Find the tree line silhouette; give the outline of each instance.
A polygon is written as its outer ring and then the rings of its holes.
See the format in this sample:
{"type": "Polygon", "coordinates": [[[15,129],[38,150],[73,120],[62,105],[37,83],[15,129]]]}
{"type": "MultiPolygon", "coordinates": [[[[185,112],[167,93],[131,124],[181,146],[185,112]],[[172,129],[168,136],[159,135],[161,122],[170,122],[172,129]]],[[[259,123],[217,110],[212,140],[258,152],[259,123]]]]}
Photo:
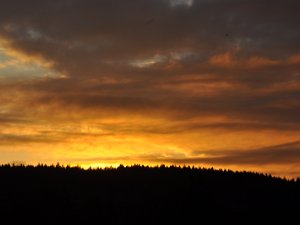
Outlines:
{"type": "Polygon", "coordinates": [[[49,166],[41,164],[37,166],[13,165],[0,165],[0,220],[6,222],[2,224],[29,224],[33,225],[54,224],[90,225],[97,224],[140,224],[185,223],[208,224],[204,221],[214,222],[219,221],[225,224],[244,224],[251,221],[277,221],[281,218],[290,219],[297,215],[300,209],[300,180],[290,180],[252,172],[236,172],[228,170],[220,170],[183,166],[160,166],[152,167],[140,165],[126,166],[121,165],[117,168],[89,169],[85,170],[79,167],[53,165],[49,166]]]}

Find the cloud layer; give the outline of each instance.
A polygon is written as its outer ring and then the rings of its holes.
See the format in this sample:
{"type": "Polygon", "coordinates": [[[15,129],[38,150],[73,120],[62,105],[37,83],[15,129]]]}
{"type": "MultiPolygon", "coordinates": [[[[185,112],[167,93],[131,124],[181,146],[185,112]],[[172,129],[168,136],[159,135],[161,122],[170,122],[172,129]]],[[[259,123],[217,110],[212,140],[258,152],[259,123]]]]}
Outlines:
{"type": "MultiPolygon", "coordinates": [[[[272,164],[295,163],[294,151],[283,149],[285,156],[273,152],[264,154],[267,145],[272,146],[296,141],[300,131],[300,49],[299,12],[300,4],[292,0],[259,1],[221,0],[178,1],[174,0],[130,0],[126,1],[96,0],[85,1],[79,0],[31,0],[25,1],[11,0],[2,2],[0,13],[0,38],[2,57],[0,61],[0,141],[2,146],[15,140],[15,144],[65,142],[70,144],[72,151],[83,152],[74,147],[76,141],[83,143],[91,142],[102,143],[95,137],[105,139],[105,145],[96,154],[110,156],[108,149],[121,148],[117,140],[124,140],[128,145],[116,154],[112,149],[112,154],[127,159],[130,155],[149,154],[183,154],[187,159],[181,161],[193,163],[199,158],[191,154],[200,147],[215,152],[225,148],[222,163],[243,165],[251,158],[251,164],[261,165],[263,161],[272,164]],[[31,62],[35,62],[39,65],[25,74],[13,68],[1,70],[7,61],[3,55],[17,58],[16,62],[31,62]],[[268,156],[275,153],[276,161],[268,156]],[[227,144],[222,148],[223,137],[227,144]],[[71,130],[78,134],[76,140],[71,130]],[[146,150],[139,150],[138,144],[146,150]],[[248,136],[253,142],[244,139],[248,136]],[[156,145],[150,142],[152,137],[156,145]],[[144,139],[142,143],[136,140],[144,139]]],[[[215,165],[217,159],[201,158],[205,162],[215,165]]]]}

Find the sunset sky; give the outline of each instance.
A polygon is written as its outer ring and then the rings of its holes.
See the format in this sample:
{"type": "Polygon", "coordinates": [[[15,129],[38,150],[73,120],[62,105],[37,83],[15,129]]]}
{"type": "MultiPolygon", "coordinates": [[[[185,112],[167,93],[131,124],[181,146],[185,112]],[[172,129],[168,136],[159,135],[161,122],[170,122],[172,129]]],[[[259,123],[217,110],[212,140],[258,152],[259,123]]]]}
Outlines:
{"type": "Polygon", "coordinates": [[[90,166],[130,165],[136,163],[150,165],[168,164],[187,165],[255,171],[290,177],[300,177],[300,1],[292,0],[78,0],[2,0],[0,8],[0,163],[22,162],[29,164],[45,163],[49,164],[59,162],[63,164],[90,166]]]}

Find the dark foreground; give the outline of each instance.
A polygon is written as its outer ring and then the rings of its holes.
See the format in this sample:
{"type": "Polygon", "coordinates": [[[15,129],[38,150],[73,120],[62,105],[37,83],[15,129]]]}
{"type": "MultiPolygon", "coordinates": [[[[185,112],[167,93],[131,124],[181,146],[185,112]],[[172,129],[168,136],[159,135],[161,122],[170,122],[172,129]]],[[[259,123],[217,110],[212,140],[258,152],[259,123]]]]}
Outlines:
{"type": "Polygon", "coordinates": [[[300,181],[289,181],[259,174],[242,172],[237,173],[230,171],[218,171],[211,169],[202,169],[167,167],[150,168],[141,166],[123,167],[116,169],[92,170],[83,170],[79,168],[69,168],[40,166],[36,167],[13,166],[0,166],[0,216],[1,224],[52,224],[70,225],[117,224],[123,225],[164,224],[210,224],[210,222],[221,222],[221,224],[260,224],[264,221],[270,222],[282,220],[286,222],[295,219],[299,223],[298,216],[300,209],[300,181]]]}

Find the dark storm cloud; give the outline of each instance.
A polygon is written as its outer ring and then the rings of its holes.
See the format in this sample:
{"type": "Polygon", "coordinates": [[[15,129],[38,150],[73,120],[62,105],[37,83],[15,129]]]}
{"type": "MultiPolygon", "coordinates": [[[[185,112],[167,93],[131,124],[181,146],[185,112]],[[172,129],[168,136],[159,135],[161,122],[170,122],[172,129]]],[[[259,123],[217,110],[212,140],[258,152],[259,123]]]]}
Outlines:
{"type": "Polygon", "coordinates": [[[165,162],[177,164],[200,164],[202,163],[224,165],[257,165],[280,164],[298,164],[300,159],[300,141],[296,142],[288,143],[285,144],[252,150],[235,150],[213,151],[194,151],[194,157],[177,158],[159,157],[161,156],[152,157],[152,159],[149,159],[160,163],[165,162]],[[206,156],[199,157],[196,155],[202,155],[200,154],[205,154],[206,156]]]}
{"type": "Polygon", "coordinates": [[[2,35],[11,39],[13,46],[28,53],[42,56],[56,63],[57,68],[72,74],[99,76],[101,72],[121,72],[114,66],[106,65],[110,61],[122,61],[133,58],[171,51],[186,50],[193,51],[205,58],[217,52],[226,50],[238,45],[243,49],[242,55],[256,54],[269,56],[275,58],[287,57],[299,51],[299,3],[292,0],[286,1],[260,1],[239,1],[235,0],[219,1],[195,1],[191,7],[171,7],[170,1],[162,0],[145,1],[141,0],[119,1],[104,0],[100,1],[92,0],[87,2],[79,0],[47,1],[22,1],[15,0],[2,2],[1,13],[2,35]]]}
{"type": "MultiPolygon", "coordinates": [[[[0,17],[0,36],[10,42],[9,46],[28,55],[38,57],[52,63],[52,67],[68,77],[64,79],[50,79],[16,85],[19,89],[32,93],[25,102],[32,106],[56,107],[67,111],[69,106],[81,111],[93,111],[124,112],[148,115],[152,113],[177,121],[206,116],[221,116],[243,120],[239,123],[223,123],[197,126],[201,128],[247,129],[273,129],[300,130],[299,122],[300,106],[298,102],[300,95],[300,55],[300,18],[299,14],[300,2],[291,0],[276,0],[271,2],[266,0],[203,0],[195,1],[189,6],[183,4],[174,6],[168,0],[118,0],[87,1],[73,0],[30,0],[26,1],[10,0],[1,2],[0,17]],[[229,86],[222,90],[224,84],[229,86]]],[[[188,124],[177,130],[194,129],[188,124]]]]}

